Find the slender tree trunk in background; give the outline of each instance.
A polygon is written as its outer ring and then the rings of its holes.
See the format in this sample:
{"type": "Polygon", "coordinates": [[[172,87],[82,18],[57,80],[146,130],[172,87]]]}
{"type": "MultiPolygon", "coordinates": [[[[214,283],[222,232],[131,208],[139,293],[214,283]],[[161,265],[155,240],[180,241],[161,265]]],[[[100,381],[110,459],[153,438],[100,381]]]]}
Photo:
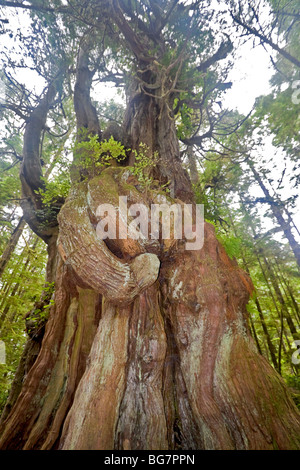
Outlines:
{"type": "Polygon", "coordinates": [[[300,325],[300,313],[298,304],[295,299],[294,294],[294,293],[291,288],[289,284],[288,284],[284,278],[283,279],[284,283],[285,283],[290,297],[291,297],[294,307],[296,313],[296,317],[298,322],[299,327],[300,325]]]}
{"type": "MultiPolygon", "coordinates": [[[[27,328],[29,338],[27,341],[16,372],[9,395],[0,419],[0,426],[9,414],[18,397],[23,386],[23,383],[28,373],[38,357],[40,350],[45,328],[44,322],[41,322],[34,325],[30,325],[30,329],[27,328]]],[[[55,238],[48,246],[48,253],[49,257],[47,267],[46,282],[50,283],[55,281],[55,266],[53,260],[56,251],[55,244],[55,238]]],[[[39,238],[36,236],[32,246],[33,251],[36,248],[39,238]]],[[[30,256],[28,256],[23,269],[25,269],[30,262],[30,256]]],[[[42,307],[43,302],[39,302],[38,307],[42,307]]],[[[23,251],[27,250],[27,246],[23,251]]],[[[36,306],[32,309],[35,310],[36,306]]]]}
{"type": "Polygon", "coordinates": [[[1,278],[6,266],[10,259],[14,251],[20,237],[21,236],[26,224],[24,217],[21,217],[17,226],[14,230],[6,246],[0,259],[0,278],[1,278]]]}
{"type": "MultiPolygon", "coordinates": [[[[22,287],[20,283],[21,282],[16,282],[12,289],[9,293],[9,300],[6,304],[1,313],[0,318],[0,333],[1,333],[4,327],[4,325],[7,320],[8,314],[10,310],[11,306],[11,299],[13,300],[15,296],[20,296],[20,286],[22,290],[22,287]]],[[[20,274],[22,275],[27,269],[29,262],[26,262],[20,274]]]]}
{"type": "MultiPolygon", "coordinates": [[[[26,291],[26,288],[23,287],[21,283],[16,283],[17,289],[14,295],[15,295],[21,300],[24,295],[26,291]]],[[[13,323],[16,319],[17,312],[15,310],[9,315],[7,315],[7,322],[11,324],[13,324],[13,323]]],[[[37,269],[36,267],[32,267],[32,268],[28,270],[28,273],[33,274],[35,273],[37,269]]],[[[10,311],[6,312],[9,313],[9,312],[10,311]]]]}
{"type": "Polygon", "coordinates": [[[15,213],[18,207],[17,204],[13,209],[11,213],[9,215],[6,221],[7,223],[7,225],[5,224],[2,225],[0,231],[1,237],[3,236],[5,232],[9,232],[9,224],[14,218],[15,213]]]}
{"type": "Polygon", "coordinates": [[[1,297],[2,297],[0,305],[0,328],[5,318],[6,314],[4,313],[8,307],[9,305],[9,299],[13,292],[15,287],[14,281],[14,277],[19,270],[21,264],[22,268],[21,269],[20,275],[23,273],[26,268],[29,262],[28,258],[22,266],[22,264],[24,260],[25,254],[25,249],[24,249],[20,256],[19,263],[19,265],[15,267],[10,278],[5,286],[5,288],[3,289],[1,297]]]}
{"type": "Polygon", "coordinates": [[[276,353],[276,351],[269,334],[263,313],[259,302],[257,298],[256,297],[255,301],[261,323],[266,339],[272,362],[276,370],[279,370],[277,362],[276,353]]]}
{"type": "Polygon", "coordinates": [[[10,290],[13,284],[15,276],[19,274],[20,272],[20,266],[22,271],[23,267],[22,265],[23,265],[25,257],[26,256],[28,251],[26,246],[20,254],[18,260],[18,262],[15,262],[12,268],[12,270],[7,277],[7,281],[6,282],[1,290],[1,294],[0,311],[1,311],[4,306],[5,306],[7,298],[10,292],[10,290]]]}
{"type": "MultiPolygon", "coordinates": [[[[280,328],[278,332],[280,340],[278,351],[278,370],[281,374],[281,361],[282,357],[281,350],[285,348],[283,340],[283,335],[285,332],[284,319],[283,308],[279,309],[275,298],[268,278],[263,265],[262,265],[258,252],[256,254],[259,265],[270,294],[274,306],[278,316],[278,318],[280,322],[280,328]]],[[[285,334],[287,342],[288,343],[287,335],[285,334]]]]}
{"type": "MultiPolygon", "coordinates": [[[[0,315],[0,334],[2,333],[3,327],[4,324],[7,318],[11,305],[10,303],[7,303],[0,315]]],[[[9,301],[15,297],[20,286],[20,283],[16,283],[11,291],[9,295],[9,301]]]]}
{"type": "Polygon", "coordinates": [[[5,305],[7,298],[10,292],[11,286],[10,280],[7,282],[6,283],[1,291],[2,296],[2,300],[0,304],[0,309],[2,309],[5,305]]]}
{"type": "Polygon", "coordinates": [[[285,293],[286,297],[288,297],[291,299],[293,307],[294,315],[299,327],[300,327],[300,313],[299,306],[295,298],[295,296],[293,290],[290,285],[289,281],[285,278],[283,273],[282,272],[281,267],[277,259],[278,258],[275,258],[275,262],[278,270],[278,277],[285,293]]]}
{"type": "Polygon", "coordinates": [[[289,223],[292,227],[294,227],[295,230],[298,234],[300,237],[300,232],[293,219],[289,211],[286,207],[284,207],[284,211],[288,219],[289,223]]]}
{"type": "Polygon", "coordinates": [[[257,346],[257,348],[260,354],[263,355],[263,354],[256,331],[256,329],[251,315],[249,315],[249,319],[251,327],[252,335],[254,339],[257,346]]]}
{"type": "Polygon", "coordinates": [[[295,340],[298,339],[298,335],[296,327],[292,318],[289,312],[281,291],[271,266],[265,256],[263,256],[263,259],[266,267],[275,292],[282,309],[285,318],[289,326],[292,335],[295,340]]]}
{"type": "MultiPolygon", "coordinates": [[[[8,284],[4,292],[3,291],[2,301],[0,305],[0,332],[3,330],[4,324],[11,306],[9,302],[15,295],[19,295],[20,282],[16,282],[12,287],[12,284],[8,284]]],[[[31,258],[30,253],[27,257],[25,261],[24,259],[28,251],[28,247],[26,246],[21,253],[15,268],[12,274],[12,279],[18,273],[18,278],[21,278],[22,274],[27,271],[28,266],[31,262],[31,258]],[[18,272],[18,271],[21,265],[21,270],[18,272]]],[[[35,240],[31,248],[33,250],[36,248],[39,238],[35,236],[35,240]]]]}
{"type": "MultiPolygon", "coordinates": [[[[291,334],[294,339],[298,339],[298,333],[290,314],[288,310],[280,289],[269,262],[261,249],[254,249],[259,265],[267,285],[268,285],[269,291],[280,320],[282,322],[281,318],[283,314],[286,320],[290,330],[291,334]],[[273,288],[278,301],[281,306],[280,312],[275,299],[270,285],[270,281],[273,288]],[[261,258],[263,259],[264,266],[263,266],[261,258]]],[[[257,236],[253,225],[249,219],[249,225],[253,234],[253,238],[257,236]]],[[[246,215],[247,213],[243,198],[240,193],[240,198],[243,209],[246,215]]]]}
{"type": "MultiPolygon", "coordinates": [[[[274,345],[272,342],[266,323],[263,312],[258,298],[256,295],[255,300],[256,307],[259,315],[260,321],[266,340],[268,348],[269,353],[271,357],[272,362],[277,372],[279,369],[276,356],[276,350],[274,345]]],[[[234,222],[232,217],[230,213],[230,209],[226,201],[226,206],[228,210],[228,213],[233,231],[236,237],[238,236],[234,222]]],[[[244,256],[241,255],[243,262],[243,266],[245,270],[251,279],[251,275],[248,264],[244,256]]],[[[259,345],[258,339],[256,335],[254,324],[252,329],[253,329],[255,336],[256,343],[259,345]]],[[[250,314],[249,316],[250,320],[253,324],[252,319],[250,314]]],[[[260,347],[259,350],[260,352],[260,347]]]]}
{"type": "Polygon", "coordinates": [[[262,180],[259,174],[256,170],[252,161],[248,160],[249,165],[257,182],[265,195],[266,199],[269,204],[274,216],[276,219],[284,234],[288,241],[297,261],[298,267],[300,267],[300,245],[296,240],[292,232],[291,228],[290,223],[286,221],[283,217],[282,212],[276,201],[271,197],[270,193],[262,180]]]}
{"type": "Polygon", "coordinates": [[[280,333],[279,338],[278,357],[278,369],[280,374],[281,374],[281,370],[282,352],[283,343],[284,325],[284,318],[282,310],[281,309],[280,322],[280,333]]]}

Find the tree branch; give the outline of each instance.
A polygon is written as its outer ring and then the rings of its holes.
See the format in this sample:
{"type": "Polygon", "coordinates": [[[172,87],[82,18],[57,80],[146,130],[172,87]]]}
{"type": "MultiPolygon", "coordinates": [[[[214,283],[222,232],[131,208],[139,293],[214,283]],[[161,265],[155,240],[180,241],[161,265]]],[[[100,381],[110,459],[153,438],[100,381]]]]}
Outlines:
{"type": "Polygon", "coordinates": [[[205,73],[209,67],[215,63],[216,62],[225,59],[228,55],[233,49],[233,45],[229,38],[226,42],[222,42],[222,43],[216,53],[214,54],[209,58],[200,64],[197,68],[198,71],[201,72],[205,73]]]}
{"type": "Polygon", "coordinates": [[[28,118],[25,128],[23,150],[23,161],[20,170],[20,176],[22,187],[22,201],[21,205],[25,219],[34,232],[46,241],[51,234],[52,229],[48,227],[41,227],[41,222],[37,214],[43,207],[40,195],[38,194],[38,190],[44,188],[43,174],[40,157],[40,145],[42,133],[44,131],[47,117],[49,110],[54,102],[60,81],[60,76],[50,84],[44,96],[28,118]]]}
{"type": "Polygon", "coordinates": [[[230,14],[234,21],[242,27],[249,33],[260,39],[262,42],[267,44],[274,50],[280,54],[286,59],[295,65],[299,68],[300,68],[300,61],[283,49],[281,48],[270,39],[268,38],[264,35],[256,30],[256,29],[245,23],[237,16],[235,15],[231,12],[230,14]]]}
{"type": "Polygon", "coordinates": [[[101,138],[101,131],[96,110],[91,101],[90,92],[94,71],[89,70],[89,60],[90,38],[84,37],[81,42],[78,55],[76,71],[76,81],[74,89],[74,105],[77,122],[77,131],[84,127],[90,133],[98,134],[101,138]]]}
{"type": "Polygon", "coordinates": [[[112,8],[114,12],[114,19],[119,29],[124,36],[129,46],[131,47],[132,51],[137,58],[142,61],[148,62],[153,59],[148,56],[144,55],[145,53],[145,49],[137,36],[129,24],[124,17],[123,12],[119,4],[118,0],[111,0],[112,8]]]}

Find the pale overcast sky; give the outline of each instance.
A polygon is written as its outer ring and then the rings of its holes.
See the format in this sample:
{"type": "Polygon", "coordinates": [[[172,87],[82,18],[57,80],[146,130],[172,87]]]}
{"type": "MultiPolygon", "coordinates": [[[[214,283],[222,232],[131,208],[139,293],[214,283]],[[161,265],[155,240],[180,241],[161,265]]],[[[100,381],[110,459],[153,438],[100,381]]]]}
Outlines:
{"type": "Polygon", "coordinates": [[[237,109],[240,113],[245,114],[249,113],[257,97],[268,94],[271,90],[269,82],[274,70],[270,64],[270,59],[268,54],[261,45],[253,48],[250,41],[240,47],[239,53],[240,57],[235,60],[233,67],[228,77],[233,83],[232,89],[227,91],[224,102],[224,106],[233,109],[237,109]]]}

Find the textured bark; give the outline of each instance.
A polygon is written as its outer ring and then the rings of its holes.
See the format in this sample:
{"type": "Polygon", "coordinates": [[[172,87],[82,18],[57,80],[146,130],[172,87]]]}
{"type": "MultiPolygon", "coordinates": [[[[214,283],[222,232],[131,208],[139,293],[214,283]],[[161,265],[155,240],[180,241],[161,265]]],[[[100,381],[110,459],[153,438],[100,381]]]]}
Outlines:
{"type": "MultiPolygon", "coordinates": [[[[295,449],[300,447],[300,421],[299,414],[281,378],[257,351],[248,327],[246,305],[252,286],[250,279],[227,255],[215,236],[213,227],[206,223],[203,249],[199,251],[186,251],[181,244],[161,240],[151,248],[161,261],[158,279],[136,293],[130,302],[120,302],[112,296],[105,297],[110,288],[99,284],[91,289],[89,276],[84,281],[76,266],[59,254],[57,258],[55,305],[52,309],[39,355],[26,377],[23,388],[13,408],[2,425],[1,449],[159,449],[295,449]]],[[[133,203],[146,197],[129,183],[127,169],[107,169],[104,174],[89,183],[89,220],[94,221],[94,208],[100,200],[105,179],[111,187],[113,177],[117,191],[129,191],[133,203]]],[[[132,263],[134,246],[138,257],[150,248],[140,241],[120,240],[119,252],[132,263]]],[[[76,246],[80,261],[88,266],[91,260],[82,258],[84,247],[76,246]]],[[[78,235],[82,227],[74,215],[73,229],[78,235]]],[[[111,204],[119,193],[111,192],[111,204]]],[[[61,232],[70,230],[61,222],[61,232]]],[[[104,278],[105,264],[101,263],[104,278]]],[[[148,198],[156,197],[153,192],[148,198]]]]}
{"type": "MultiPolygon", "coordinates": [[[[172,110],[174,97],[173,95],[162,98],[165,92],[164,88],[160,85],[153,91],[150,84],[154,81],[163,81],[163,78],[158,73],[148,76],[141,74],[142,78],[149,83],[149,94],[141,92],[141,85],[138,80],[133,82],[128,93],[128,100],[127,109],[124,121],[124,136],[126,136],[126,146],[131,149],[139,151],[141,143],[147,145],[147,154],[151,160],[156,151],[159,159],[152,175],[159,181],[161,185],[168,184],[171,196],[180,199],[185,202],[192,202],[194,198],[190,180],[186,170],[182,166],[180,155],[179,144],[176,133],[175,121],[172,110]]],[[[135,157],[132,151],[129,160],[130,165],[134,164],[135,157]]]]}
{"type": "Polygon", "coordinates": [[[97,178],[89,182],[88,187],[81,185],[79,193],[72,196],[62,209],[59,217],[61,232],[58,245],[62,256],[65,262],[71,265],[79,280],[84,284],[103,294],[108,298],[119,304],[130,303],[139,292],[153,283],[157,278],[160,264],[159,260],[155,254],[145,253],[138,256],[129,264],[113,255],[103,240],[98,239],[89,216],[89,211],[93,213],[94,221],[96,217],[97,206],[107,201],[107,195],[102,193],[101,180],[97,178]],[[75,228],[80,226],[79,231],[75,228]]]}
{"type": "Polygon", "coordinates": [[[76,72],[76,80],[74,92],[74,105],[77,121],[77,130],[88,129],[90,133],[98,134],[101,138],[101,132],[95,107],[92,104],[90,96],[90,89],[94,72],[89,69],[89,51],[93,38],[83,38],[78,54],[76,72]]]}
{"type": "Polygon", "coordinates": [[[20,178],[22,186],[22,197],[21,204],[24,218],[31,229],[41,238],[47,243],[52,239],[53,235],[57,228],[56,216],[45,216],[44,210],[45,210],[39,190],[45,190],[45,183],[43,179],[43,174],[41,160],[41,138],[45,128],[47,116],[51,107],[53,106],[57,92],[61,83],[61,78],[59,75],[49,86],[37,105],[33,110],[26,123],[23,142],[23,159],[20,171],[20,178]]]}

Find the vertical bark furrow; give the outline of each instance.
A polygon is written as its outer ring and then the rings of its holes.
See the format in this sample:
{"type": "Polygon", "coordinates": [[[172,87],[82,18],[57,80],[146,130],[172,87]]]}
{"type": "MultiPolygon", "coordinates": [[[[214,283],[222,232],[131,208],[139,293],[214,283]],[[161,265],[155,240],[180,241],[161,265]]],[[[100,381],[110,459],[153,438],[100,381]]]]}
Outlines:
{"type": "Polygon", "coordinates": [[[47,427],[50,431],[47,438],[40,448],[44,450],[52,449],[60,434],[65,417],[72,403],[77,386],[84,372],[91,346],[93,342],[98,325],[96,308],[98,300],[99,294],[91,290],[77,288],[79,292],[78,300],[76,298],[76,316],[72,319],[74,324],[70,325],[72,332],[72,339],[66,342],[66,349],[64,357],[69,357],[69,363],[65,363],[63,370],[60,369],[57,375],[64,373],[62,386],[59,390],[56,379],[53,384],[59,391],[57,402],[54,408],[56,413],[52,416],[53,422],[49,423],[47,427]]]}
{"type": "MultiPolygon", "coordinates": [[[[165,298],[170,302],[170,308],[166,307],[166,314],[175,338],[179,361],[176,361],[176,369],[182,374],[194,420],[200,432],[199,442],[190,441],[190,448],[219,449],[282,449],[299,447],[299,415],[293,402],[286,392],[281,379],[262,356],[258,354],[248,328],[245,308],[251,285],[244,273],[229,259],[224,250],[214,238],[212,228],[206,225],[204,248],[199,252],[185,253],[173,263],[162,267],[161,275],[165,280],[165,298]]],[[[184,408],[178,407],[180,414],[179,422],[183,430],[185,425],[190,430],[184,408]]],[[[176,383],[177,399],[180,404],[180,387],[176,383]]],[[[182,397],[183,402],[187,404],[187,397],[182,397]]]]}
{"type": "MultiPolygon", "coordinates": [[[[173,311],[171,315],[164,315],[165,327],[168,347],[164,367],[163,394],[168,435],[168,441],[169,449],[174,450],[204,449],[204,444],[198,424],[194,417],[185,382],[180,365],[180,357],[179,350],[176,344],[176,332],[172,325],[173,311]]],[[[165,303],[165,312],[167,313],[169,306],[165,303]]]]}
{"type": "Polygon", "coordinates": [[[73,404],[66,418],[60,443],[60,448],[71,450],[104,450],[114,449],[115,431],[117,423],[121,398],[124,392],[125,384],[125,369],[127,358],[128,322],[132,307],[117,308],[110,303],[104,300],[103,307],[103,314],[99,324],[86,369],[77,389],[73,404]]]}
{"type": "Polygon", "coordinates": [[[163,449],[168,449],[166,422],[164,418],[164,407],[162,395],[163,379],[163,367],[166,351],[166,338],[158,298],[158,285],[156,284],[149,288],[135,301],[129,325],[129,339],[128,359],[129,367],[127,373],[126,388],[120,409],[118,424],[116,431],[116,448],[123,449],[142,449],[146,450],[163,449]]]}
{"type": "Polygon", "coordinates": [[[27,393],[20,393],[12,413],[3,424],[3,428],[9,430],[1,436],[1,444],[3,448],[16,449],[52,449],[59,436],[66,413],[73,399],[74,392],[83,373],[91,345],[97,328],[96,307],[99,295],[93,291],[81,290],[73,284],[72,273],[60,263],[58,269],[59,275],[56,281],[55,305],[51,310],[39,357],[29,372],[25,382],[28,386],[27,393]],[[22,434],[22,440],[18,436],[22,434]]]}

